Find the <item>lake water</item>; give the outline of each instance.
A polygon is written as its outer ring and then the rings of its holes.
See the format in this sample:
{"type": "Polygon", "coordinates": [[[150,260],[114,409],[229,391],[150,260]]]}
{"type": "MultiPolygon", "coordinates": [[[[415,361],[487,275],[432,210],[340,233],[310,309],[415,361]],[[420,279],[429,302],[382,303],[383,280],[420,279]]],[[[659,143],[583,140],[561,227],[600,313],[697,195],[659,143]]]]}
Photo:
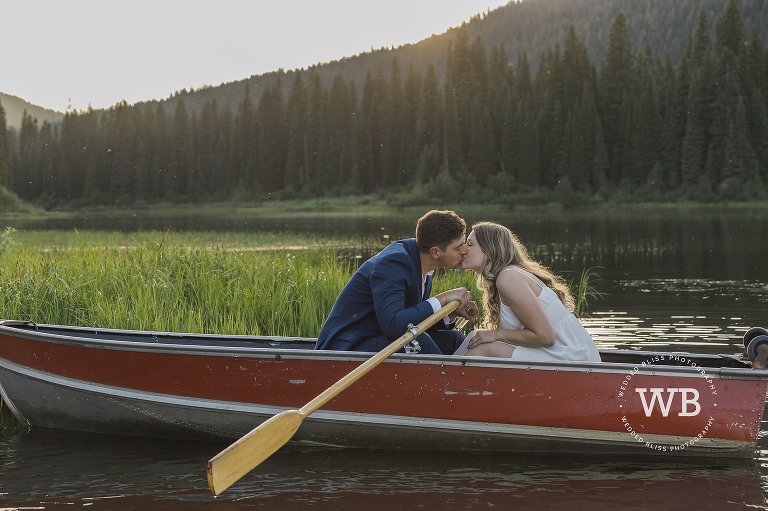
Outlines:
{"type": "MultiPolygon", "coordinates": [[[[722,509],[765,508],[768,498],[768,438],[761,439],[755,460],[722,466],[674,464],[654,460],[443,453],[397,453],[338,450],[282,450],[215,500],[208,494],[204,463],[225,446],[220,444],[106,436],[42,430],[17,435],[8,431],[8,413],[3,412],[4,437],[0,444],[0,508],[68,509],[85,506],[103,509],[176,509],[261,507],[267,509],[458,509],[495,507],[585,509],[722,509]]],[[[495,211],[489,215],[466,214],[467,221],[496,220],[514,230],[537,258],[569,279],[589,267],[600,276],[593,284],[605,296],[591,304],[585,325],[601,348],[736,354],[742,351],[742,335],[750,326],[768,326],[768,264],[768,208],[672,208],[529,211],[495,211]]],[[[343,214],[289,213],[256,216],[240,213],[197,216],[173,212],[167,216],[156,212],[150,216],[83,217],[60,220],[8,220],[4,223],[18,229],[203,230],[236,232],[273,231],[359,238],[363,258],[387,241],[412,236],[418,213],[343,214]]]]}

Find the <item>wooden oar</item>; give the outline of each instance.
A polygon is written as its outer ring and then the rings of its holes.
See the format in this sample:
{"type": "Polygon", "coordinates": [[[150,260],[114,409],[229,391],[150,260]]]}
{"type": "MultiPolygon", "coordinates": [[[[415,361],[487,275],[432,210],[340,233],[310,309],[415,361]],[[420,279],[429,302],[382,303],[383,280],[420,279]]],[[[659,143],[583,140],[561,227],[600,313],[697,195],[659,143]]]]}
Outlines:
{"type": "Polygon", "coordinates": [[[270,456],[291,439],[305,418],[336,396],[395,352],[459,306],[460,302],[455,299],[415,327],[416,333],[409,331],[348,374],[304,406],[298,410],[286,410],[274,416],[245,435],[209,461],[207,467],[208,486],[214,495],[218,495],[270,456]]]}

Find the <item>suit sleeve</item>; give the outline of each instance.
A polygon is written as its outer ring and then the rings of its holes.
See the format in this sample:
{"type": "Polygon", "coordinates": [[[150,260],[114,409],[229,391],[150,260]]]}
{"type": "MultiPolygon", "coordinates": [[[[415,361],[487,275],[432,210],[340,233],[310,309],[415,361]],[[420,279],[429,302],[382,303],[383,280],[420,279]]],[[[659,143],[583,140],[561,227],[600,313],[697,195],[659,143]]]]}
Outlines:
{"type": "Polygon", "coordinates": [[[406,290],[409,284],[414,285],[408,280],[413,271],[412,263],[406,254],[392,254],[392,256],[382,259],[371,272],[370,282],[376,316],[382,333],[391,341],[403,335],[410,323],[416,325],[427,318],[433,313],[431,305],[425,301],[421,302],[414,306],[406,308],[406,290]]]}

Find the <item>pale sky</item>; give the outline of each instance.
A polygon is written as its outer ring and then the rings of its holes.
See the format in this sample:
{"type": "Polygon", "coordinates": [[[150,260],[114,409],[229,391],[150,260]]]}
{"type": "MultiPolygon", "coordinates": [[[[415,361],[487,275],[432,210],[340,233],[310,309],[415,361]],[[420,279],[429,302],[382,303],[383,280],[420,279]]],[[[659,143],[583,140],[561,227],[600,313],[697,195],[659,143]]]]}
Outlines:
{"type": "Polygon", "coordinates": [[[111,1],[67,0],[47,1],[9,0],[0,3],[0,92],[17,96],[34,104],[64,112],[70,102],[75,109],[84,110],[90,102],[94,108],[106,108],[124,99],[129,103],[166,98],[177,90],[234,81],[282,68],[289,70],[338,59],[387,46],[414,43],[469,20],[470,16],[508,3],[500,0],[233,0],[201,1],[153,0],[111,1]]]}

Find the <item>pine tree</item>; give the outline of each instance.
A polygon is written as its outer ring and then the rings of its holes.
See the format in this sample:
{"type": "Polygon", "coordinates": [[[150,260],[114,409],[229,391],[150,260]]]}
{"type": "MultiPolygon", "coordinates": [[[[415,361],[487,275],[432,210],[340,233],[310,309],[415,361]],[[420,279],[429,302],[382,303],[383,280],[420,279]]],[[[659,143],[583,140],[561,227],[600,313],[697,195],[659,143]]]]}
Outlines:
{"type": "Polygon", "coordinates": [[[578,188],[584,187],[592,182],[592,174],[595,157],[595,146],[597,139],[597,126],[598,118],[594,95],[588,83],[585,78],[583,84],[581,100],[574,106],[571,129],[569,136],[570,146],[569,150],[570,156],[570,163],[568,171],[569,180],[578,188]]]}
{"type": "Polygon", "coordinates": [[[287,114],[290,121],[288,133],[288,142],[284,187],[293,190],[298,190],[306,184],[306,168],[307,164],[305,156],[306,136],[306,91],[300,73],[297,72],[287,105],[287,114]]]}
{"type": "Polygon", "coordinates": [[[150,165],[147,160],[148,160],[146,145],[144,141],[140,140],[137,144],[134,182],[133,195],[136,199],[145,200],[149,195],[149,173],[150,165]]]}
{"type": "Polygon", "coordinates": [[[285,170],[287,148],[286,144],[287,134],[287,125],[281,78],[279,73],[276,82],[266,89],[260,98],[257,110],[259,170],[258,180],[267,192],[273,192],[282,188],[285,170]]]}
{"type": "Polygon", "coordinates": [[[187,111],[183,100],[179,100],[174,111],[172,126],[171,143],[171,157],[174,163],[166,174],[164,183],[164,187],[166,194],[170,192],[178,196],[182,196],[186,194],[190,174],[192,171],[192,163],[190,159],[190,154],[192,139],[192,130],[189,115],[187,111]]]}
{"type": "Polygon", "coordinates": [[[477,100],[483,108],[488,102],[490,82],[486,51],[482,39],[478,36],[469,48],[470,76],[470,96],[473,102],[477,100]]]}
{"type": "Polygon", "coordinates": [[[744,38],[743,25],[743,21],[741,13],[735,0],[730,0],[724,11],[722,16],[717,20],[715,28],[718,50],[729,49],[734,55],[739,56],[742,51],[744,38]]]}
{"type": "MultiPolygon", "coordinates": [[[[427,70],[423,80],[416,127],[416,146],[420,159],[423,159],[424,152],[427,147],[439,156],[439,149],[442,145],[441,130],[440,99],[438,89],[438,84],[434,66],[430,65],[427,70]]],[[[422,170],[419,174],[424,181],[433,177],[437,172],[437,167],[433,165],[425,166],[421,165],[422,170]],[[429,171],[425,174],[425,169],[429,171]]]]}
{"type": "Polygon", "coordinates": [[[540,139],[535,117],[527,99],[523,97],[515,110],[515,129],[516,137],[515,152],[504,161],[515,158],[515,171],[513,175],[516,180],[523,184],[536,187],[542,183],[540,155],[540,139]]]}
{"type": "Polygon", "coordinates": [[[637,115],[637,128],[635,134],[635,162],[634,181],[638,184],[644,183],[655,164],[659,159],[659,149],[660,143],[659,134],[661,127],[659,120],[660,116],[658,109],[656,91],[650,72],[646,78],[646,86],[639,99],[637,115]]]}
{"type": "Polygon", "coordinates": [[[163,103],[159,103],[155,111],[154,119],[154,123],[151,128],[151,137],[155,142],[155,151],[151,158],[152,165],[150,172],[150,193],[149,200],[154,201],[162,197],[165,197],[168,190],[165,186],[166,179],[166,175],[170,173],[171,143],[169,121],[169,117],[165,110],[163,103]]]}
{"type": "MultiPolygon", "coordinates": [[[[362,101],[357,102],[356,97],[354,101],[355,108],[354,112],[349,154],[350,176],[347,188],[351,193],[359,193],[364,191],[364,180],[363,175],[369,165],[368,161],[369,155],[369,143],[368,124],[363,112],[362,101]]],[[[350,90],[356,90],[353,80],[350,84],[350,90]]]]}
{"type": "Polygon", "coordinates": [[[445,92],[447,100],[451,105],[455,112],[447,117],[449,130],[455,130],[458,135],[453,143],[459,144],[456,148],[459,161],[455,162],[459,165],[465,162],[469,149],[469,142],[471,137],[473,92],[477,87],[473,87],[472,68],[470,61],[470,54],[466,26],[464,22],[458,31],[452,45],[449,45],[449,59],[446,66],[445,92]],[[455,125],[451,126],[453,117],[455,117],[455,125]]]}
{"type": "MultiPolygon", "coordinates": [[[[519,163],[518,144],[521,138],[518,134],[516,117],[517,113],[518,102],[514,101],[511,93],[506,98],[506,102],[504,108],[504,121],[502,125],[501,139],[500,144],[501,171],[508,175],[511,179],[515,178],[519,170],[519,163]]],[[[526,95],[525,100],[528,100],[526,95]]]]}
{"type": "Polygon", "coordinates": [[[543,128],[538,129],[541,137],[542,137],[541,150],[542,171],[541,176],[537,184],[549,187],[554,187],[565,171],[566,159],[567,155],[566,150],[568,146],[568,133],[566,129],[567,120],[567,116],[563,111],[561,103],[558,99],[553,106],[551,117],[551,130],[548,136],[544,135],[548,132],[543,128]]]}
{"type": "Polygon", "coordinates": [[[234,116],[230,105],[226,105],[221,110],[218,116],[218,122],[217,133],[219,133],[214,152],[214,167],[211,179],[211,194],[216,197],[222,197],[232,191],[233,186],[230,180],[230,176],[231,166],[230,162],[234,123],[234,116]]]}
{"type": "Polygon", "coordinates": [[[508,64],[506,54],[503,43],[499,47],[493,46],[491,50],[489,61],[489,77],[490,81],[488,102],[492,125],[492,132],[495,142],[494,155],[497,162],[496,166],[501,166],[501,149],[503,126],[505,118],[505,106],[507,97],[510,93],[510,87],[512,82],[513,74],[508,64]]]}
{"type": "Polygon", "coordinates": [[[583,88],[583,83],[588,80],[589,70],[589,64],[586,47],[577,37],[573,25],[571,25],[564,45],[562,63],[564,70],[564,89],[563,108],[567,111],[571,111],[576,103],[581,99],[583,88]]]}
{"type": "Polygon", "coordinates": [[[197,127],[195,135],[195,144],[197,160],[195,166],[197,170],[197,178],[193,180],[197,182],[196,187],[199,193],[208,193],[212,189],[215,170],[215,161],[216,147],[219,137],[218,107],[215,98],[211,101],[207,101],[202,108],[200,116],[197,122],[197,127]]]}
{"type": "MultiPolygon", "coordinates": [[[[728,136],[728,127],[740,96],[740,73],[734,71],[740,66],[738,58],[727,48],[723,48],[715,65],[715,72],[713,76],[709,77],[702,75],[702,80],[707,80],[701,84],[706,87],[710,82],[711,100],[709,109],[708,142],[712,144],[714,161],[711,167],[715,174],[708,174],[711,183],[715,184],[721,181],[720,171],[725,165],[726,140],[728,136]]],[[[701,71],[706,71],[708,60],[706,56],[701,71]]]]}
{"type": "Polygon", "coordinates": [[[691,64],[694,68],[698,68],[701,64],[704,56],[711,47],[711,39],[709,33],[710,30],[708,17],[706,13],[706,9],[702,6],[699,15],[697,26],[694,32],[693,36],[691,52],[691,64]]]}
{"type": "Polygon", "coordinates": [[[376,180],[376,159],[374,153],[374,144],[376,143],[378,131],[373,128],[371,121],[372,113],[372,109],[376,109],[372,116],[378,117],[379,98],[375,95],[375,85],[373,76],[368,69],[363,85],[360,108],[363,118],[365,128],[364,132],[367,138],[360,141],[365,143],[365,160],[368,165],[359,167],[364,192],[368,193],[372,191],[376,180]]]}
{"type": "Polygon", "coordinates": [[[80,180],[79,177],[81,170],[85,170],[87,163],[87,154],[83,149],[86,145],[82,140],[84,133],[81,127],[81,115],[76,111],[72,109],[66,112],[61,124],[60,139],[62,151],[61,152],[61,165],[59,173],[69,185],[69,189],[63,189],[59,190],[65,200],[71,200],[75,194],[76,184],[80,180]]]}
{"type": "Polygon", "coordinates": [[[365,191],[371,191],[389,181],[384,164],[391,148],[387,146],[387,137],[390,122],[389,111],[389,87],[383,69],[379,67],[375,78],[372,84],[371,94],[369,103],[363,105],[364,111],[367,111],[367,116],[369,139],[369,183],[365,191]]]}
{"type": "Polygon", "coordinates": [[[592,173],[595,186],[601,186],[606,182],[609,171],[609,159],[601,122],[598,117],[597,123],[595,149],[595,158],[593,164],[593,171],[592,173]]]}
{"type": "Polygon", "coordinates": [[[671,59],[667,54],[667,62],[664,67],[672,74],[661,96],[666,105],[664,109],[660,149],[660,159],[664,168],[664,173],[670,185],[679,183],[679,174],[681,167],[681,156],[683,140],[685,136],[687,115],[687,99],[690,87],[690,76],[687,57],[683,56],[679,65],[677,73],[671,69],[671,59]]]}
{"type": "Polygon", "coordinates": [[[136,124],[134,120],[134,108],[130,107],[126,102],[122,101],[110,109],[110,147],[109,194],[111,200],[131,201],[133,197],[135,161],[136,124]]]}
{"type": "Polygon", "coordinates": [[[633,57],[627,20],[623,12],[619,11],[610,28],[608,51],[602,65],[600,79],[600,92],[602,99],[602,104],[601,108],[606,144],[611,162],[611,174],[608,179],[617,180],[616,172],[619,166],[617,154],[617,146],[623,143],[619,135],[623,132],[627,113],[621,109],[626,95],[630,93],[633,82],[633,57]]]}
{"type": "Polygon", "coordinates": [[[187,159],[188,165],[187,180],[185,193],[187,201],[197,202],[200,198],[201,194],[205,192],[204,182],[200,167],[200,160],[198,156],[198,147],[197,143],[199,136],[200,125],[196,112],[193,110],[190,120],[190,137],[187,152],[187,159]]]}
{"type": "Polygon", "coordinates": [[[741,183],[754,180],[759,174],[759,165],[754,152],[749,142],[744,100],[740,97],[738,101],[734,117],[730,124],[726,143],[725,166],[722,172],[723,179],[734,178],[741,183]]]}
{"type": "Polygon", "coordinates": [[[351,124],[353,120],[353,113],[355,105],[351,103],[348,84],[340,72],[334,79],[329,97],[327,116],[328,128],[328,162],[327,184],[330,189],[338,189],[346,183],[350,175],[350,169],[345,157],[348,149],[349,140],[351,135],[351,124]]]}
{"type": "Polygon", "coordinates": [[[418,146],[416,141],[417,123],[419,107],[422,93],[422,77],[417,71],[413,62],[409,62],[408,69],[403,87],[403,119],[402,121],[405,159],[404,166],[404,179],[403,184],[414,182],[418,155],[418,146]]]}
{"type": "Polygon", "coordinates": [[[327,155],[327,145],[325,123],[327,96],[327,92],[323,86],[317,71],[314,67],[310,69],[308,81],[306,116],[306,126],[305,130],[307,163],[305,170],[305,184],[312,184],[304,193],[321,194],[324,187],[324,178],[327,155]]]}
{"type": "Polygon", "coordinates": [[[749,132],[751,136],[751,144],[760,167],[760,174],[764,179],[768,181],[768,109],[761,93],[755,88],[752,93],[752,99],[748,113],[749,123],[749,132]]]}
{"type": "Polygon", "coordinates": [[[13,189],[13,182],[11,174],[11,147],[7,129],[5,111],[1,102],[0,104],[0,186],[9,189],[13,189]]]}
{"type": "Polygon", "coordinates": [[[530,66],[526,51],[525,51],[518,55],[515,73],[515,82],[517,93],[521,98],[531,94],[531,89],[532,85],[531,83],[530,66]]]}
{"type": "Polygon", "coordinates": [[[39,163],[39,177],[40,175],[39,188],[40,192],[37,196],[39,202],[47,209],[56,205],[60,198],[58,194],[59,187],[57,186],[55,173],[56,165],[55,157],[56,153],[56,145],[53,127],[48,121],[44,121],[40,129],[36,150],[38,154],[37,159],[39,163]]]}
{"type": "Polygon", "coordinates": [[[495,144],[490,113],[488,106],[483,104],[482,107],[478,98],[476,98],[473,105],[473,123],[467,164],[471,175],[475,178],[476,183],[484,187],[489,176],[494,174],[499,170],[497,164],[495,144]]]}
{"type": "Polygon", "coordinates": [[[746,54],[745,77],[745,83],[744,92],[751,97],[752,89],[757,89],[764,98],[768,97],[768,71],[766,67],[766,58],[763,50],[762,43],[758,34],[757,27],[753,27],[746,54]]]}
{"type": "Polygon", "coordinates": [[[404,127],[404,100],[398,60],[396,55],[393,59],[390,75],[389,98],[387,116],[389,120],[385,144],[386,150],[384,164],[384,185],[389,186],[395,186],[406,181],[404,174],[406,156],[405,152],[404,127]]]}
{"type": "Polygon", "coordinates": [[[692,80],[688,98],[688,112],[681,156],[681,183],[686,184],[695,184],[703,174],[705,151],[708,145],[705,138],[706,126],[703,113],[704,105],[702,104],[700,86],[697,80],[692,80]]]}
{"type": "Polygon", "coordinates": [[[257,119],[256,110],[250,98],[250,87],[247,80],[243,100],[239,104],[235,114],[234,129],[232,137],[231,168],[231,175],[230,180],[233,187],[248,191],[255,183],[257,176],[258,154],[257,155],[258,142],[257,119]]]}
{"type": "MultiPolygon", "coordinates": [[[[446,83],[442,97],[441,107],[443,120],[441,134],[442,132],[442,161],[443,171],[450,175],[457,172],[464,172],[466,169],[462,153],[461,137],[458,116],[456,97],[456,91],[446,83]]],[[[425,84],[428,83],[425,76],[425,84]]],[[[417,130],[417,141],[419,140],[417,130]]]]}
{"type": "MultiPolygon", "coordinates": [[[[538,74],[546,77],[541,86],[548,104],[553,105],[559,102],[563,113],[567,113],[564,104],[566,100],[566,69],[563,62],[562,53],[558,42],[556,41],[552,49],[547,52],[547,59],[545,65],[541,68],[538,74]]],[[[562,119],[563,127],[566,120],[564,115],[562,119]]]]}
{"type": "MultiPolygon", "coordinates": [[[[149,201],[152,189],[152,174],[154,166],[153,160],[157,152],[156,141],[152,136],[152,130],[155,123],[155,110],[152,104],[147,104],[143,111],[143,115],[139,112],[136,117],[136,131],[137,135],[136,150],[136,163],[134,187],[134,196],[136,200],[149,201]],[[140,159],[142,159],[143,168],[140,172],[140,159]],[[139,153],[140,145],[142,154],[139,153]]],[[[88,167],[83,166],[83,170],[88,167]]]]}

